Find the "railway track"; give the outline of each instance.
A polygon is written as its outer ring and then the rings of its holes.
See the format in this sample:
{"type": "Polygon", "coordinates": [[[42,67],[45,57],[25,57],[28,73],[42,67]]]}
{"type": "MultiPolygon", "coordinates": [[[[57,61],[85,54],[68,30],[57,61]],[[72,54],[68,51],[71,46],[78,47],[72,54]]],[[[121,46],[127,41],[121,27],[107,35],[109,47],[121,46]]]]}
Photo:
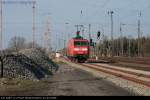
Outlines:
{"type": "MultiPolygon", "coordinates": [[[[150,59],[150,58],[146,58],[142,57],[141,58],[135,57],[114,57],[113,59],[120,62],[133,63],[137,64],[150,65],[150,61],[149,63],[150,59]]],[[[105,60],[109,60],[111,58],[101,58],[105,60]]]]}
{"type": "MultiPolygon", "coordinates": [[[[140,84],[144,86],[150,87],[150,73],[147,71],[143,71],[135,70],[128,68],[111,67],[110,67],[103,65],[95,63],[74,63],[77,65],[81,65],[81,66],[96,70],[102,72],[112,75],[119,77],[126,80],[131,81],[135,83],[140,84]]],[[[70,62],[69,60],[65,59],[65,61],[70,62]]]]}
{"type": "Polygon", "coordinates": [[[103,68],[107,68],[108,69],[117,71],[129,74],[135,75],[139,77],[150,78],[150,73],[148,72],[137,70],[128,68],[124,68],[112,66],[104,64],[93,64],[95,65],[103,68]]]}
{"type": "Polygon", "coordinates": [[[124,70],[119,69],[115,68],[110,68],[108,67],[95,64],[91,64],[86,63],[82,64],[78,64],[84,66],[84,67],[88,67],[88,68],[103,72],[109,74],[122,78],[126,80],[127,80],[140,84],[145,86],[150,87],[150,75],[141,73],[135,72],[124,70]]]}

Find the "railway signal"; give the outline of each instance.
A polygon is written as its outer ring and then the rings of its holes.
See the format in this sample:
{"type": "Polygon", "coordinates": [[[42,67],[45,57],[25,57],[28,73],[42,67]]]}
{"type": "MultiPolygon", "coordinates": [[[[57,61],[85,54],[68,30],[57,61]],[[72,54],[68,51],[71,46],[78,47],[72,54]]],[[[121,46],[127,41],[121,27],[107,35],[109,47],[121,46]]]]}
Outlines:
{"type": "Polygon", "coordinates": [[[97,34],[97,39],[100,40],[101,32],[99,30],[97,34]]]}
{"type": "Polygon", "coordinates": [[[90,46],[93,46],[93,39],[90,39],[90,46]]]}

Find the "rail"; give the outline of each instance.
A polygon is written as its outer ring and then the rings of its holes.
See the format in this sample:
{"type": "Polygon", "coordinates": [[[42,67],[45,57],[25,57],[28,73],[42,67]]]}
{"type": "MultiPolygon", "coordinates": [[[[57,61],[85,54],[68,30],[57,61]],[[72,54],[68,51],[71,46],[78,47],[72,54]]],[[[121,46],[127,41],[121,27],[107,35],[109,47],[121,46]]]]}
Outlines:
{"type": "MultiPolygon", "coordinates": [[[[112,68],[107,67],[94,64],[86,63],[75,63],[73,64],[79,65],[83,67],[85,67],[96,70],[102,72],[115,76],[119,77],[126,80],[131,81],[135,83],[140,84],[145,86],[150,87],[150,75],[148,74],[147,74],[136,72],[125,70],[123,70],[115,68],[112,67],[112,68]]],[[[72,63],[74,62],[70,62],[67,58],[63,59],[67,62],[72,63]]]]}

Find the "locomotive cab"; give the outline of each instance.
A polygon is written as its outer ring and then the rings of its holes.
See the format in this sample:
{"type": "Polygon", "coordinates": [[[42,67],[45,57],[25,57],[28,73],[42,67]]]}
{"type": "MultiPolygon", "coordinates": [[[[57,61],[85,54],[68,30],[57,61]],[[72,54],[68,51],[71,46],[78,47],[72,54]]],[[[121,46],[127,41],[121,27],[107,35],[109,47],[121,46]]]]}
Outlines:
{"type": "Polygon", "coordinates": [[[77,32],[77,37],[71,39],[68,44],[67,52],[67,56],[73,61],[75,60],[79,62],[83,62],[87,60],[89,57],[89,41],[86,39],[85,39],[79,35],[79,32],[77,32]]]}

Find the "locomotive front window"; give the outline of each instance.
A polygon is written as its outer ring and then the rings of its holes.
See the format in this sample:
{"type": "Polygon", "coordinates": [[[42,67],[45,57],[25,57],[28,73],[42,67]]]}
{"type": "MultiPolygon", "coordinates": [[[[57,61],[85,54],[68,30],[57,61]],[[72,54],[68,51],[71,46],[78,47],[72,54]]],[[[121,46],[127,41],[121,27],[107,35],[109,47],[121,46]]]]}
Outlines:
{"type": "Polygon", "coordinates": [[[75,46],[88,46],[88,42],[85,42],[77,41],[73,44],[75,44],[75,46]]]}

